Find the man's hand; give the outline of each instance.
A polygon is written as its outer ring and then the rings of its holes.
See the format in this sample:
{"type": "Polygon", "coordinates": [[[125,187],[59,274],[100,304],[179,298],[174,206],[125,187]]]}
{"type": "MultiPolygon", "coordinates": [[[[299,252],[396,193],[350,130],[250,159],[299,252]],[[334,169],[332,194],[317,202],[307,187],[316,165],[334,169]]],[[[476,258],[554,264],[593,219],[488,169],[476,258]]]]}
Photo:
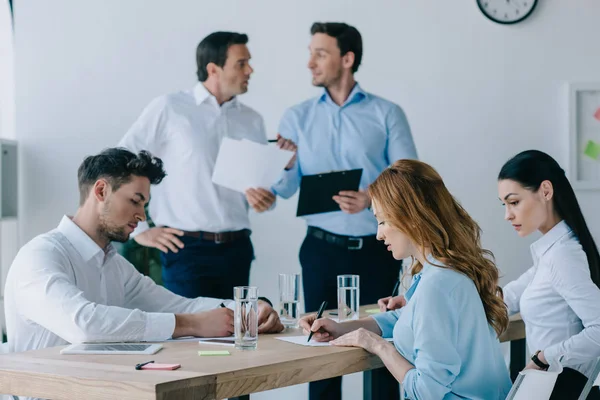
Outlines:
{"type": "Polygon", "coordinates": [[[275,201],[276,197],[272,192],[263,188],[253,188],[246,190],[246,197],[248,202],[253,209],[257,212],[263,212],[269,209],[275,201]]]}
{"type": "Polygon", "coordinates": [[[193,314],[176,314],[176,326],[173,334],[173,338],[185,336],[208,337],[224,337],[231,336],[234,332],[234,314],[232,310],[227,308],[220,308],[193,314]]]}
{"type": "Polygon", "coordinates": [[[397,296],[393,297],[389,296],[378,300],[378,305],[381,312],[392,310],[400,309],[406,305],[406,301],[405,297],[401,295],[402,296],[397,296]]]}
{"type": "Polygon", "coordinates": [[[184,248],[184,243],[176,236],[183,236],[184,233],[180,230],[166,227],[154,227],[135,236],[134,240],[139,244],[143,246],[156,248],[165,253],[169,251],[176,253],[181,249],[184,248]]]}
{"type": "Polygon", "coordinates": [[[354,214],[359,212],[369,207],[371,202],[369,197],[365,191],[340,191],[338,195],[333,196],[333,200],[339,204],[341,210],[349,214],[354,214]]]}
{"type": "Polygon", "coordinates": [[[266,301],[258,300],[258,333],[277,333],[283,331],[284,327],[281,322],[279,318],[278,314],[266,301]]]}
{"type": "Polygon", "coordinates": [[[292,140],[283,138],[278,132],[277,137],[277,146],[281,149],[290,151],[294,152],[294,154],[292,158],[288,163],[285,168],[287,170],[291,169],[294,165],[296,160],[297,154],[297,146],[292,140]]]}

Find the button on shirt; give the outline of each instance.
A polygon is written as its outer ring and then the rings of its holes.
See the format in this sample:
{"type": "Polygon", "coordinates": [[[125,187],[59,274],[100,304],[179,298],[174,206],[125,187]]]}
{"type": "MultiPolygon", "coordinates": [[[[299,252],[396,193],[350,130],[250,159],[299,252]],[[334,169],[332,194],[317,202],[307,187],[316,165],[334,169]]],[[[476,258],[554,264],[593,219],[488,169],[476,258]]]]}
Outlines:
{"type": "MultiPolygon", "coordinates": [[[[168,226],[184,230],[215,232],[234,231],[249,228],[248,204],[244,194],[212,183],[212,176],[222,138],[245,139],[260,143],[267,143],[264,121],[258,113],[240,102],[236,97],[220,106],[215,97],[199,82],[192,90],[183,91],[159,97],[149,104],[118,145],[136,152],[147,150],[163,160],[167,176],[160,184],[152,188],[152,200],[149,205],[149,213],[157,226],[168,226]]],[[[140,223],[133,236],[149,228],[148,223],[140,223]]],[[[232,164],[231,169],[244,167],[232,164]]]]}
{"type": "Polygon", "coordinates": [[[565,222],[561,221],[530,247],[534,265],[516,280],[508,284],[504,289],[505,301],[511,314],[520,312],[525,323],[528,348],[530,354],[542,349],[548,362],[559,360],[563,366],[575,369],[589,377],[600,354],[600,290],[591,279],[587,257],[574,233],[565,222]]]}
{"type": "Polygon", "coordinates": [[[57,228],[32,240],[19,251],[8,273],[5,295],[5,306],[7,330],[10,352],[18,352],[73,343],[115,341],[135,342],[140,341],[162,341],[171,337],[175,327],[175,313],[193,313],[217,308],[222,300],[207,298],[187,299],[176,295],[143,276],[110,245],[105,252],[66,215],[57,228]]]}
{"type": "Polygon", "coordinates": [[[482,302],[473,281],[464,275],[449,269],[437,267],[431,264],[443,265],[431,259],[414,278],[411,286],[406,294],[407,304],[401,309],[373,316],[381,330],[383,337],[393,337],[394,344],[399,353],[416,367],[406,373],[403,383],[406,399],[477,399],[486,400],[505,399],[511,387],[511,383],[496,333],[487,320],[482,302]]]}
{"type": "MultiPolygon", "coordinates": [[[[298,145],[297,160],[293,168],[283,174],[282,180],[273,186],[273,191],[284,198],[290,198],[298,189],[302,176],[327,172],[363,168],[359,189],[365,190],[387,166],[400,159],[417,159],[417,153],[406,117],[402,109],[396,104],[364,91],[356,84],[344,104],[340,107],[333,101],[326,90],[319,97],[308,100],[287,110],[280,123],[279,132],[283,137],[291,139],[298,145]]],[[[370,210],[366,209],[351,215],[341,211],[305,216],[308,224],[336,234],[354,236],[375,235],[377,228],[376,220],[370,210]]]]}

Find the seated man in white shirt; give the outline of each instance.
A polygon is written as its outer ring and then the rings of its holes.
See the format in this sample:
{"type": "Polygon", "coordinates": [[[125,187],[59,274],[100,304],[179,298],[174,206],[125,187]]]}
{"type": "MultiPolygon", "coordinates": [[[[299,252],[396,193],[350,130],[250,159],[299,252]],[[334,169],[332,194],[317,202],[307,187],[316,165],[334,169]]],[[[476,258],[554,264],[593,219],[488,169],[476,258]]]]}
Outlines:
{"type": "MultiPolygon", "coordinates": [[[[158,184],[165,176],[161,160],[143,151],[137,155],[124,149],[112,148],[85,159],[79,168],[78,175],[80,195],[80,205],[74,217],[64,216],[57,228],[33,239],[20,250],[11,267],[6,283],[5,304],[7,330],[10,352],[17,352],[73,343],[113,341],[133,342],[138,341],[158,341],[190,335],[202,337],[228,336],[233,333],[232,301],[200,297],[193,299],[181,297],[156,284],[149,278],[142,275],[127,261],[117,253],[111,242],[125,242],[138,223],[145,220],[144,205],[149,200],[151,184],[158,184]]],[[[259,332],[280,332],[283,328],[277,314],[267,302],[259,300],[259,332]]]]}

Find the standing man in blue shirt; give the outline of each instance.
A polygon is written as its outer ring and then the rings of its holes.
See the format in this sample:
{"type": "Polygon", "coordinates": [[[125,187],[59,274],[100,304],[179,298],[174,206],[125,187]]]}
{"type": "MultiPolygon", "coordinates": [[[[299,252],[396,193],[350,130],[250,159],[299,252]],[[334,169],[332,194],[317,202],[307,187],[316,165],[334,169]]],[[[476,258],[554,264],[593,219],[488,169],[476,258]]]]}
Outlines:
{"type": "MultiPolygon", "coordinates": [[[[324,89],[322,94],[292,107],[286,111],[280,123],[279,132],[282,137],[298,145],[296,164],[284,172],[282,179],[273,188],[275,194],[288,199],[298,190],[302,176],[338,170],[363,169],[359,191],[343,191],[333,198],[340,205],[340,211],[306,216],[308,231],[300,251],[306,312],[316,311],[323,300],[336,305],[336,276],[340,274],[360,274],[360,300],[362,304],[376,303],[383,293],[390,291],[398,278],[402,262],[393,259],[384,246],[376,241],[377,221],[369,210],[370,202],[365,190],[385,168],[400,159],[417,159],[417,153],[405,114],[399,106],[389,101],[364,91],[354,79],[362,58],[362,39],[357,29],[344,23],[314,23],[311,29],[310,57],[308,66],[312,73],[312,84],[324,89]]],[[[309,384],[310,399],[341,399],[341,377],[309,384]]],[[[385,398],[398,398],[398,383],[394,380],[388,389],[381,388],[385,398]]]]}

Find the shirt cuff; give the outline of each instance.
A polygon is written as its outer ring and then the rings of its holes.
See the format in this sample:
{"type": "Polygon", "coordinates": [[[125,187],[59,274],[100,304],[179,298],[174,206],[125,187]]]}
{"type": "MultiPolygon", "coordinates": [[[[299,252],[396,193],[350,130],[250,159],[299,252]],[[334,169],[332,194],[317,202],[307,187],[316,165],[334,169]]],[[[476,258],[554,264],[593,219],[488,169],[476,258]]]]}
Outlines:
{"type": "Polygon", "coordinates": [[[417,372],[416,368],[411,368],[405,375],[404,379],[402,383],[402,387],[404,390],[404,397],[408,399],[416,399],[415,394],[415,387],[417,376],[417,372]]]}
{"type": "Polygon", "coordinates": [[[163,341],[172,338],[176,326],[175,315],[170,313],[146,313],[146,325],[144,333],[144,341],[150,342],[155,341],[163,341]]]}
{"type": "Polygon", "coordinates": [[[557,344],[552,345],[543,350],[544,356],[547,362],[547,364],[551,364],[557,362],[561,362],[563,357],[563,355],[560,351],[560,347],[561,343],[557,343],[557,344]]]}

